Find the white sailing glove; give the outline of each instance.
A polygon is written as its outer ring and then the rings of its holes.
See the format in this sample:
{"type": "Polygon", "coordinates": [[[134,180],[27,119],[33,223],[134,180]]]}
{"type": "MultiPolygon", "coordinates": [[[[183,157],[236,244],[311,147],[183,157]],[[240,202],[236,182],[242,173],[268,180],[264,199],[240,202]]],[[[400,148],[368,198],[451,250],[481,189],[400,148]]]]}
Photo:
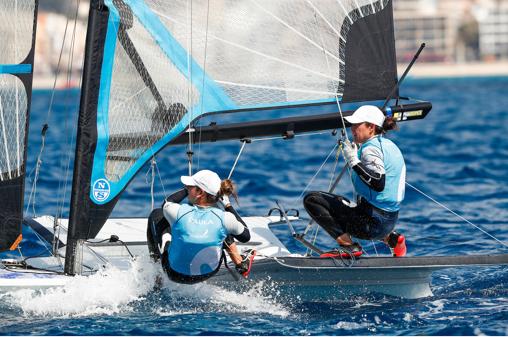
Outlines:
{"type": "Polygon", "coordinates": [[[343,154],[346,161],[350,168],[354,167],[356,165],[361,162],[359,158],[358,157],[358,149],[356,144],[354,143],[352,144],[347,138],[343,143],[343,154]]]}
{"type": "Polygon", "coordinates": [[[224,208],[226,208],[231,205],[229,198],[227,195],[223,195],[220,199],[221,203],[223,204],[224,208]]]}

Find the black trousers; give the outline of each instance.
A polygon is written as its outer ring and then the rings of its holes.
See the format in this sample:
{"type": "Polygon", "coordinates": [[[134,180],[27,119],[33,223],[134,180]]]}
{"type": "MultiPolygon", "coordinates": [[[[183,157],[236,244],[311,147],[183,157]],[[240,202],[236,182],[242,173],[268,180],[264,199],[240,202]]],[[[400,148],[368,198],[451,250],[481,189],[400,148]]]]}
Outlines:
{"type": "Polygon", "coordinates": [[[310,192],[304,198],[304,206],[310,216],[334,239],[336,239],[343,234],[347,233],[356,238],[370,240],[378,240],[382,239],[392,231],[398,218],[398,212],[389,212],[378,209],[362,199],[356,207],[351,207],[347,198],[329,193],[323,192],[310,192]]]}

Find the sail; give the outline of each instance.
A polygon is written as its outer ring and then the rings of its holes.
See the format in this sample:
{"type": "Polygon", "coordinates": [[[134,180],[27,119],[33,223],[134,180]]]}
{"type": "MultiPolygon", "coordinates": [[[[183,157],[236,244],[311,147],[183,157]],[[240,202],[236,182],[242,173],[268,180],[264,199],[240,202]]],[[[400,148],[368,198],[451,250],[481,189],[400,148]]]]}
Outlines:
{"type": "Polygon", "coordinates": [[[0,50],[0,251],[16,248],[21,239],[21,227],[23,216],[23,201],[29,116],[31,98],[36,22],[37,8],[38,2],[34,0],[0,1],[0,31],[2,42],[0,50]]]}
{"type": "Polygon", "coordinates": [[[205,114],[229,111],[251,111],[254,117],[261,110],[275,107],[320,106],[324,112],[337,112],[337,101],[348,102],[384,99],[395,85],[397,78],[395,59],[392,8],[391,0],[216,0],[212,1],[94,0],[91,4],[78,132],[70,221],[70,238],[81,239],[95,236],[110,213],[120,193],[144,163],[163,147],[185,131],[194,120],[205,114]]]}

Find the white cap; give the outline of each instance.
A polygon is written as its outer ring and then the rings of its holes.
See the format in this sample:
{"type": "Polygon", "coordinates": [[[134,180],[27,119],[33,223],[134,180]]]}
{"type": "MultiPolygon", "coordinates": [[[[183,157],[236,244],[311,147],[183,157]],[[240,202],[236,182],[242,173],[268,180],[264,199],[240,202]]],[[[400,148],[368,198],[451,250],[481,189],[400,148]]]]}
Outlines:
{"type": "Polygon", "coordinates": [[[352,124],[357,124],[365,122],[371,123],[380,127],[382,127],[385,119],[385,115],[383,113],[378,107],[371,105],[364,105],[357,109],[351,116],[345,117],[345,120],[352,124]]]}
{"type": "Polygon", "coordinates": [[[181,181],[184,185],[189,186],[196,186],[198,187],[207,193],[213,196],[217,196],[219,192],[221,185],[221,180],[218,175],[214,172],[209,170],[202,170],[197,172],[191,176],[181,176],[181,181]]]}

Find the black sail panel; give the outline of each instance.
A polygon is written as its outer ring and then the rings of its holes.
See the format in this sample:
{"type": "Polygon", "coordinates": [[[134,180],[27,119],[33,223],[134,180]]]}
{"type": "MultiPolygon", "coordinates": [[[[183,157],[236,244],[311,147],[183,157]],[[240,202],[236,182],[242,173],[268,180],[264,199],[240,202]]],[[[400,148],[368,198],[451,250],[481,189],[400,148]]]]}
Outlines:
{"type": "Polygon", "coordinates": [[[2,48],[0,48],[0,251],[15,249],[21,239],[21,228],[23,216],[24,188],[25,180],[29,115],[31,100],[36,25],[38,1],[34,0],[24,0],[20,1],[0,1],[0,29],[2,36],[2,48]]]}
{"type": "Polygon", "coordinates": [[[384,100],[397,83],[397,73],[392,5],[391,1],[375,15],[371,15],[360,18],[348,29],[345,53],[345,86],[343,96],[343,102],[351,102],[375,100],[384,100]]]}

